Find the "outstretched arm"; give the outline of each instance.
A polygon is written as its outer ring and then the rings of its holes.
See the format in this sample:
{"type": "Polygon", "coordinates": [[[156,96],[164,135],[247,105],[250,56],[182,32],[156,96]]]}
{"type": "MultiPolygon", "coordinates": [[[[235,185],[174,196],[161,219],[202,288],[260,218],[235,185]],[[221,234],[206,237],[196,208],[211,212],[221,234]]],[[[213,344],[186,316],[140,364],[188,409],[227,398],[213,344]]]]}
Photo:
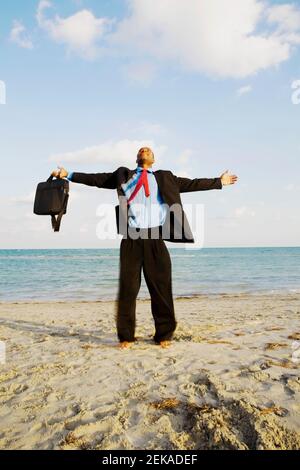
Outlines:
{"type": "Polygon", "coordinates": [[[228,174],[228,170],[219,177],[215,178],[198,178],[192,179],[188,178],[180,177],[173,175],[179,188],[179,192],[188,192],[208,190],[217,189],[222,189],[223,186],[235,183],[238,179],[236,175],[232,175],[228,174]]]}
{"type": "Polygon", "coordinates": [[[89,173],[69,172],[65,169],[61,167],[60,169],[52,171],[52,176],[56,177],[61,179],[66,178],[75,183],[84,184],[90,186],[95,186],[99,188],[116,189],[117,185],[116,180],[116,172],[108,173],[89,173]]]}

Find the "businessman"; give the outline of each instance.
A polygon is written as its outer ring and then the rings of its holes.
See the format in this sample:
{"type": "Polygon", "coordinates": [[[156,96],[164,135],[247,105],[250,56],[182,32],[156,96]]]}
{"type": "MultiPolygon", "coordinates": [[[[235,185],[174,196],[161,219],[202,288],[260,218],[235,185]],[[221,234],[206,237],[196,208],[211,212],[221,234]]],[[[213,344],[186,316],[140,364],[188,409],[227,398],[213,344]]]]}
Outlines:
{"type": "Polygon", "coordinates": [[[154,342],[164,348],[170,346],[172,337],[177,325],[174,310],[171,273],[171,260],[165,241],[180,243],[193,243],[194,239],[187,219],[182,207],[180,193],[205,190],[220,189],[224,186],[235,184],[238,178],[227,171],[217,178],[197,178],[193,179],[175,176],[172,172],[163,170],[153,171],[152,167],[155,162],[154,153],[149,147],[143,147],[138,152],[136,161],[137,167],[133,170],[120,166],[116,171],[109,173],[87,173],[69,172],[62,167],[52,172],[53,177],[66,178],[72,182],[109,189],[117,189],[119,204],[116,208],[117,224],[118,233],[123,235],[120,247],[120,270],[116,322],[119,347],[124,348],[130,348],[135,341],[136,307],[136,300],[140,287],[142,270],[150,293],[151,301],[151,308],[155,327],[154,342]]]}

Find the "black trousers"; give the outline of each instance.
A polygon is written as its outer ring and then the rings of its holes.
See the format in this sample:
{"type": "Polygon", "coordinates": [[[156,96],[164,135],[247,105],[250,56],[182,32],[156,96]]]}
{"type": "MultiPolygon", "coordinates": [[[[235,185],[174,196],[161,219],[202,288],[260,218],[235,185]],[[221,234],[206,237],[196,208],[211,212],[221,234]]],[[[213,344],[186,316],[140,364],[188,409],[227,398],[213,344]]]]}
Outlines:
{"type": "Polygon", "coordinates": [[[136,320],[136,301],[141,282],[141,271],[143,270],[144,277],[151,296],[151,308],[155,326],[154,342],[171,339],[177,324],[175,317],[172,290],[171,265],[170,255],[163,239],[123,238],[121,242],[120,251],[120,276],[116,320],[118,337],[120,341],[134,341],[134,337],[136,320]]]}

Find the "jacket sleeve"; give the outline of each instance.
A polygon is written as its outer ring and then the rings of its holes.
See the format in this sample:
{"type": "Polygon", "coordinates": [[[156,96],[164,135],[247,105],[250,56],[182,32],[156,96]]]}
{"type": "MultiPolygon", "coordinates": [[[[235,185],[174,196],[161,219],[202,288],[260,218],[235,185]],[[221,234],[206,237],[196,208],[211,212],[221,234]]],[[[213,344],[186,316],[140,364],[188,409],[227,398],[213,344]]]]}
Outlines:
{"type": "Polygon", "coordinates": [[[214,178],[199,178],[191,179],[182,177],[178,177],[173,175],[176,182],[179,188],[179,192],[183,193],[185,192],[202,191],[216,189],[222,189],[223,186],[220,177],[214,178]]]}
{"type": "Polygon", "coordinates": [[[72,172],[71,177],[71,182],[83,184],[90,186],[95,186],[99,188],[113,189],[117,189],[117,171],[110,173],[86,173],[72,172]]]}

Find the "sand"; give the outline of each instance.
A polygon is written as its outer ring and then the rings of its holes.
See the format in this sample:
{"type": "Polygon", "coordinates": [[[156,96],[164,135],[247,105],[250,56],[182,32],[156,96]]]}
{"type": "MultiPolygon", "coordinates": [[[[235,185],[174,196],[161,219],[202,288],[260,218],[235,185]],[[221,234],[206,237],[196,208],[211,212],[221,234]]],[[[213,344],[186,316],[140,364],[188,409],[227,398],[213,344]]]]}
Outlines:
{"type": "Polygon", "coordinates": [[[6,343],[6,363],[0,366],[0,449],[163,449],[300,449],[300,295],[269,295],[219,295],[177,299],[175,304],[178,326],[171,347],[164,349],[152,343],[153,325],[149,301],[139,301],[137,307],[137,341],[130,350],[120,350],[117,346],[114,318],[115,302],[0,303],[0,339],[6,343]]]}

